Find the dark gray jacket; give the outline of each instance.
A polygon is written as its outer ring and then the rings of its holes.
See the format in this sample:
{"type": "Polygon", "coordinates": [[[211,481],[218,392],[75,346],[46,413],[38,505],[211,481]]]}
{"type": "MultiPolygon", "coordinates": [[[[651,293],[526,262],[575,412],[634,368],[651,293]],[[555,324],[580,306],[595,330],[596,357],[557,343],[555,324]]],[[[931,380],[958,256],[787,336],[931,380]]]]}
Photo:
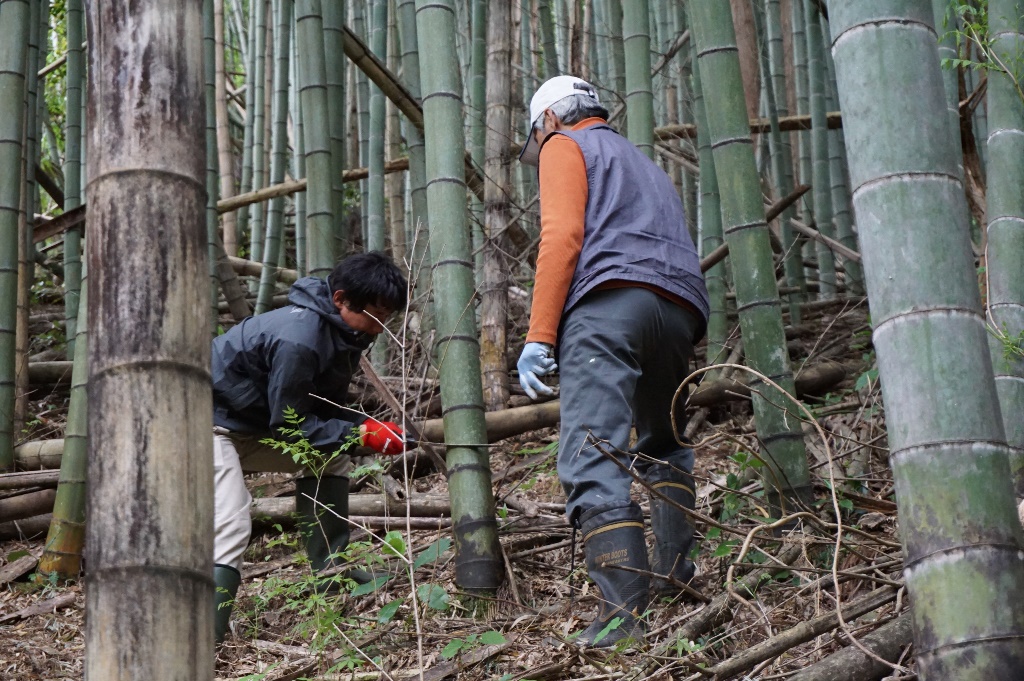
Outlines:
{"type": "Polygon", "coordinates": [[[606,124],[598,124],[579,130],[564,130],[557,133],[573,139],[579,146],[585,161],[588,187],[583,245],[563,310],[563,316],[588,293],[603,283],[614,280],[636,282],[655,286],[690,303],[700,314],[697,336],[693,340],[694,345],[704,336],[709,312],[709,300],[696,249],[688,231],[682,203],[669,176],[631,143],[606,124]]]}
{"type": "Polygon", "coordinates": [[[344,404],[349,383],[358,366],[360,356],[372,340],[372,336],[355,331],[345,324],[332,301],[327,283],[319,278],[307,277],[295,282],[289,293],[289,306],[246,319],[212,342],[212,368],[214,424],[235,432],[281,437],[278,428],[284,426],[284,408],[291,407],[305,418],[301,426],[308,441],[323,452],[332,452],[349,437],[356,423],[344,419],[346,413],[308,394],[313,393],[339,404],[344,404]]]}

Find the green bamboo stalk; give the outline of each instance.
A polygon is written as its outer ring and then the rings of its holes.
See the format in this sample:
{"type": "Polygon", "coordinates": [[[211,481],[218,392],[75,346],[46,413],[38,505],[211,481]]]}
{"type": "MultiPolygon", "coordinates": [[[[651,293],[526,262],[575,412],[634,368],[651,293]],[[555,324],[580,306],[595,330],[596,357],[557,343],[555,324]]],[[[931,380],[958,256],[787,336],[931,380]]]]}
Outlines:
{"type": "Polygon", "coordinates": [[[623,12],[621,0],[604,0],[607,1],[610,39],[610,78],[613,91],[620,96],[626,92],[626,71],[625,52],[623,40],[623,12]]]}
{"type": "MultiPolygon", "coordinates": [[[[388,209],[390,227],[389,231],[392,253],[395,261],[401,265],[407,261],[405,189],[406,173],[393,173],[387,177],[388,209]]],[[[388,35],[387,64],[390,71],[395,74],[400,73],[400,44],[397,32],[397,6],[395,0],[388,0],[388,35]]],[[[389,160],[394,160],[402,156],[402,139],[399,110],[392,102],[387,102],[387,155],[389,160]]]]}
{"type": "Polygon", "coordinates": [[[344,186],[342,179],[346,164],[345,144],[346,124],[346,59],[344,53],[344,36],[346,2],[342,0],[333,0],[322,5],[327,82],[328,109],[331,146],[332,210],[334,217],[335,251],[341,258],[350,251],[350,237],[344,217],[344,186]]]}
{"type": "MultiPolygon", "coordinates": [[[[297,76],[298,50],[297,42],[294,38],[295,27],[292,25],[292,49],[290,88],[291,86],[290,100],[292,107],[291,115],[293,124],[294,140],[294,151],[292,155],[293,175],[298,180],[306,177],[303,123],[301,100],[298,94],[298,80],[297,76]]],[[[306,276],[307,272],[306,206],[306,192],[302,191],[294,194],[295,224],[295,256],[296,268],[300,276],[306,276]]],[[[348,236],[341,244],[344,248],[343,252],[347,252],[348,236]]],[[[337,229],[336,234],[347,233],[347,227],[337,229]]]]}
{"type": "MultiPolygon", "coordinates": [[[[82,82],[84,78],[83,59],[84,30],[82,0],[66,0],[66,33],[68,47],[65,122],[64,188],[65,196],[64,210],[69,211],[81,205],[82,188],[81,181],[81,153],[83,98],[82,82]]],[[[68,359],[74,358],[81,280],[81,246],[82,230],[79,225],[65,232],[63,249],[64,267],[65,325],[68,359]]]]}
{"type": "Polygon", "coordinates": [[[88,405],[87,394],[88,360],[87,288],[84,270],[81,277],[79,319],[76,328],[75,353],[71,382],[69,407],[56,496],[46,542],[36,570],[42,575],[56,574],[60,579],[69,580],[77,578],[81,571],[81,559],[85,536],[86,477],[88,458],[88,405]]]}
{"type": "MultiPolygon", "coordinates": [[[[217,128],[218,165],[220,176],[220,194],[223,199],[235,195],[234,174],[234,154],[229,125],[225,64],[224,0],[214,0],[214,34],[216,43],[215,58],[216,116],[217,128]]],[[[223,213],[222,220],[223,239],[225,250],[229,255],[237,255],[237,220],[234,211],[223,213]]]]}
{"type": "MultiPolygon", "coordinates": [[[[310,275],[325,277],[330,273],[335,261],[331,195],[331,152],[328,113],[325,56],[320,0],[296,0],[295,9],[297,42],[304,47],[299,52],[298,73],[303,120],[303,132],[306,149],[307,189],[307,267],[310,275]]],[[[290,4],[294,0],[279,0],[290,4]]]]}
{"type": "MultiPolygon", "coordinates": [[[[723,230],[734,272],[744,275],[734,277],[737,310],[749,365],[770,378],[791,394],[795,394],[792,371],[790,367],[760,185],[745,107],[736,39],[729,5],[718,0],[694,0],[690,6],[690,24],[696,45],[714,164],[721,192],[723,230]]],[[[807,499],[811,494],[810,479],[800,424],[793,414],[787,414],[791,401],[767,386],[755,393],[753,404],[758,433],[766,464],[762,476],[772,506],[780,506],[780,496],[786,498],[788,511],[796,501],[807,499]]]]}
{"type": "MultiPolygon", "coordinates": [[[[266,38],[271,31],[271,22],[267,22],[268,3],[264,0],[250,0],[257,4],[256,27],[257,34],[255,70],[252,79],[254,88],[253,141],[252,160],[253,166],[251,192],[267,186],[266,178],[267,166],[265,150],[267,140],[266,129],[266,105],[269,99],[267,91],[266,78],[270,71],[266,67],[272,49],[266,38]]],[[[254,261],[262,262],[265,218],[265,207],[261,203],[250,209],[250,245],[249,258],[254,261]]],[[[258,291],[258,286],[254,283],[250,289],[254,292],[258,291]]]]}
{"type": "Polygon", "coordinates": [[[211,282],[209,296],[211,332],[215,334],[218,318],[219,282],[217,270],[218,245],[220,241],[220,226],[217,208],[221,183],[219,168],[220,159],[217,127],[216,98],[216,36],[214,2],[210,0],[204,0],[202,7],[203,11],[203,65],[205,112],[205,175],[206,191],[205,218],[208,259],[208,270],[211,282]]]}
{"type": "Polygon", "coordinates": [[[627,118],[626,127],[628,139],[650,158],[655,158],[653,142],[654,116],[650,50],[649,19],[650,14],[648,0],[634,0],[625,4],[623,16],[622,29],[626,70],[626,102],[627,118]]]}
{"type": "MultiPolygon", "coordinates": [[[[471,11],[470,64],[468,83],[468,100],[469,147],[474,165],[482,170],[484,162],[485,133],[487,128],[485,117],[486,97],[486,79],[488,4],[487,0],[471,0],[467,5],[471,11]]],[[[478,287],[483,285],[485,238],[483,228],[483,203],[475,196],[470,196],[470,225],[476,277],[478,287]]]]}
{"type": "MultiPolygon", "coordinates": [[[[812,226],[816,227],[821,234],[835,239],[830,178],[828,130],[826,119],[825,74],[822,38],[820,23],[820,13],[812,0],[803,0],[806,20],[805,26],[807,45],[809,104],[812,125],[810,136],[812,161],[814,205],[812,226]]],[[[836,280],[835,261],[831,249],[824,243],[816,241],[819,288],[819,299],[828,300],[836,297],[836,280]]]]}
{"type": "MultiPolygon", "coordinates": [[[[802,0],[791,0],[792,48],[793,56],[794,86],[797,110],[797,114],[802,116],[810,114],[807,54],[807,41],[804,5],[802,0]]],[[[797,134],[799,155],[798,174],[800,184],[813,184],[813,179],[810,130],[804,130],[797,134]]],[[[813,223],[814,193],[809,191],[800,199],[801,217],[804,223],[809,225],[813,223]]],[[[814,241],[798,238],[796,243],[800,244],[802,262],[809,263],[816,260],[814,241]]],[[[817,278],[817,271],[807,268],[804,272],[805,276],[817,278]]]]}
{"type": "MultiPolygon", "coordinates": [[[[246,92],[245,97],[246,115],[243,136],[243,149],[240,191],[247,192],[253,189],[256,125],[256,113],[263,110],[262,102],[257,104],[256,93],[258,84],[262,84],[263,78],[262,65],[256,65],[265,57],[265,0],[250,0],[249,6],[248,59],[245,71],[246,92]]],[[[247,205],[239,208],[237,227],[240,241],[245,236],[250,223],[251,206],[247,205]]]]}
{"type": "MultiPolygon", "coordinates": [[[[370,162],[369,136],[370,124],[370,86],[368,76],[360,69],[356,69],[355,73],[356,87],[356,100],[358,135],[359,163],[361,167],[368,167],[370,162]]],[[[366,0],[358,0],[352,5],[353,19],[353,32],[365,41],[368,37],[367,23],[365,16],[365,8],[366,0]]],[[[368,239],[368,180],[360,180],[360,207],[362,239],[365,245],[368,239]]]]}
{"type": "Polygon", "coordinates": [[[26,114],[24,105],[30,8],[28,0],[0,0],[0,126],[0,196],[0,472],[13,468],[14,422],[16,397],[15,382],[16,335],[19,238],[18,222],[21,208],[23,135],[26,114]]]}
{"type": "Polygon", "coordinates": [[[992,40],[992,52],[1013,71],[1016,84],[1006,72],[996,69],[989,71],[987,99],[990,133],[988,138],[989,168],[987,195],[987,302],[990,327],[989,342],[1003,421],[1010,450],[1010,462],[1018,497],[1024,497],[1024,395],[1024,270],[1019,259],[1024,249],[1024,199],[1021,192],[1024,181],[1024,102],[1021,96],[1021,55],[1024,50],[1024,13],[1019,0],[989,0],[989,35],[992,40]]]}
{"type": "Polygon", "coordinates": [[[837,78],[849,151],[851,184],[857,217],[889,435],[889,446],[905,554],[905,581],[912,599],[917,669],[921,679],[1014,679],[1024,663],[1024,573],[1022,528],[1018,518],[985,327],[967,225],[967,207],[950,137],[931,3],[920,0],[895,0],[884,3],[829,3],[837,78]],[[891,120],[892,107],[899,107],[908,126],[891,120]]]}
{"type": "MultiPolygon", "coordinates": [[[[434,321],[432,306],[429,295],[431,284],[429,252],[428,215],[426,192],[426,171],[423,133],[403,116],[403,127],[410,163],[408,175],[411,209],[410,239],[413,247],[412,262],[416,270],[416,299],[421,300],[421,332],[425,337],[433,329],[434,321]]],[[[401,50],[401,60],[404,79],[411,96],[420,99],[420,66],[416,19],[415,0],[398,0],[397,7],[399,18],[399,39],[401,50]]]]}
{"type": "MultiPolygon", "coordinates": [[[[367,231],[366,250],[384,250],[386,242],[385,237],[385,182],[384,178],[386,103],[386,99],[379,87],[371,84],[369,106],[369,135],[368,162],[369,176],[367,182],[367,231]]],[[[371,0],[371,9],[369,43],[372,52],[383,62],[386,58],[387,40],[387,0],[371,0]]]]}
{"type": "Polygon", "coordinates": [[[203,209],[207,194],[204,183],[204,92],[201,6],[199,2],[109,0],[88,3],[88,25],[97,29],[88,35],[89,182],[87,188],[89,299],[89,433],[86,574],[85,679],[208,679],[214,664],[211,571],[213,511],[212,408],[210,388],[209,279],[203,209]]]}
{"type": "Polygon", "coordinates": [[[562,73],[559,67],[559,57],[556,45],[555,29],[549,0],[537,0],[537,8],[541,38],[542,52],[543,76],[545,80],[562,73]]]}
{"type": "MultiPolygon", "coordinates": [[[[767,45],[768,69],[770,77],[765,82],[773,128],[768,138],[772,168],[772,172],[780,197],[787,196],[793,189],[793,158],[790,133],[780,134],[777,129],[778,118],[789,114],[786,98],[787,89],[783,43],[780,0],[765,0],[765,34],[767,45]]],[[[805,281],[800,247],[790,222],[796,216],[796,206],[789,206],[780,216],[780,232],[784,255],[784,268],[787,285],[799,291],[789,296],[791,323],[798,324],[801,318],[800,303],[807,299],[805,281]]]]}
{"type": "Polygon", "coordinates": [[[569,73],[570,69],[570,53],[569,14],[565,0],[549,0],[549,4],[554,4],[555,26],[555,34],[557,42],[557,51],[559,59],[559,73],[569,73]]]}
{"type": "Polygon", "coordinates": [[[434,262],[435,306],[439,344],[441,394],[444,417],[454,537],[456,546],[455,580],[461,589],[491,591],[500,586],[504,571],[497,531],[488,454],[484,446],[461,444],[486,442],[478,337],[472,306],[474,294],[473,269],[466,220],[462,87],[455,45],[455,8],[452,0],[417,0],[417,31],[420,36],[431,36],[421,46],[421,77],[427,169],[427,196],[430,215],[430,250],[434,262]]]}
{"type": "MultiPolygon", "coordinates": [[[[696,120],[693,113],[695,88],[692,84],[692,66],[696,60],[691,61],[689,50],[679,49],[674,60],[677,77],[677,110],[679,114],[679,120],[670,122],[688,123],[696,120]]],[[[697,204],[697,195],[699,188],[697,175],[684,168],[682,172],[683,202],[691,235],[696,245],[701,243],[698,233],[697,204]]],[[[687,28],[685,7],[680,3],[675,3],[675,33],[680,36],[687,28]]],[[[683,141],[684,146],[692,144],[688,141],[683,141]]]]}
{"type": "MultiPolygon", "coordinates": [[[[520,51],[522,62],[522,70],[520,74],[521,95],[523,104],[522,115],[524,137],[530,134],[529,103],[533,93],[540,84],[534,66],[534,45],[531,24],[533,0],[521,0],[520,31],[520,51]]],[[[523,164],[516,164],[521,189],[520,194],[527,204],[537,195],[536,176],[534,169],[523,164]]],[[[522,217],[525,230],[534,239],[540,235],[532,211],[522,217]]]]}
{"type": "MultiPolygon", "coordinates": [[[[837,239],[845,246],[855,251],[860,251],[853,227],[852,200],[849,185],[849,178],[844,131],[840,128],[829,132],[831,195],[837,239]]],[[[856,295],[864,295],[863,270],[859,261],[846,258],[843,262],[847,292],[856,295]]],[[[839,111],[838,89],[835,78],[835,68],[830,50],[826,47],[823,51],[826,70],[827,100],[828,111],[839,111]]],[[[831,42],[828,22],[821,22],[823,39],[826,46],[831,42]]]]}
{"type": "MultiPolygon", "coordinates": [[[[691,40],[694,117],[696,123],[700,173],[699,178],[700,199],[698,207],[699,232],[702,238],[702,249],[705,254],[710,253],[723,244],[721,202],[711,143],[695,41],[691,40]]],[[[729,332],[728,313],[726,300],[727,288],[725,261],[716,264],[705,272],[705,281],[709,296],[709,310],[706,359],[709,365],[722,361],[728,353],[726,342],[729,332]]]]}
{"type": "MultiPolygon", "coordinates": [[[[270,182],[273,186],[283,182],[288,164],[288,98],[291,48],[292,2],[278,0],[275,7],[275,43],[274,48],[275,60],[273,78],[272,123],[270,182]]],[[[268,203],[266,229],[259,289],[254,313],[261,314],[269,310],[275,293],[278,266],[282,248],[284,198],[279,196],[270,199],[268,203]]],[[[328,234],[327,239],[332,240],[333,234],[328,234]]]]}
{"type": "MultiPolygon", "coordinates": [[[[596,67],[596,73],[594,77],[594,81],[603,85],[610,83],[609,49],[610,43],[610,33],[607,14],[607,0],[594,0],[589,4],[592,8],[593,26],[592,30],[593,38],[593,47],[591,55],[596,67]]],[[[524,16],[527,11],[524,6],[524,16]]]]}

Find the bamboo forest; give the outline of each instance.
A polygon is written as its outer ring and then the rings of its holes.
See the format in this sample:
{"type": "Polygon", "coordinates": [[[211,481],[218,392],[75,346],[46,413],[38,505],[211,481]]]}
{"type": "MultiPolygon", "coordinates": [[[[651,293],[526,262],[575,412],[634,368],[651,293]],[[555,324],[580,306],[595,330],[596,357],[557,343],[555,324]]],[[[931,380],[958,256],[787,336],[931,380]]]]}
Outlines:
{"type": "Polygon", "coordinates": [[[0,0],[0,679],[316,681],[566,680],[1012,681],[1024,678],[1024,0],[0,0]]]}

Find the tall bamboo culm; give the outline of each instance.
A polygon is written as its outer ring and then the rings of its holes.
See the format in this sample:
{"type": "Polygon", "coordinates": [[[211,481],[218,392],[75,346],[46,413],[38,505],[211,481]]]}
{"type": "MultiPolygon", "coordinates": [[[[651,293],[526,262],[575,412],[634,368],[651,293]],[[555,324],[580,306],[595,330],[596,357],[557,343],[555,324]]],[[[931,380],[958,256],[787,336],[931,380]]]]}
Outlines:
{"type": "Polygon", "coordinates": [[[895,0],[887,3],[829,2],[832,43],[849,154],[850,172],[886,414],[890,452],[904,548],[904,574],[912,608],[918,675],[923,679],[1017,679],[1024,664],[1024,535],[1016,510],[1004,434],[969,237],[966,230],[967,209],[950,134],[931,4],[922,0],[895,0]],[[895,123],[889,114],[898,106],[912,126],[895,123]]]}
{"type": "Polygon", "coordinates": [[[512,193],[509,136],[512,129],[511,108],[511,33],[512,29],[511,2],[499,2],[490,7],[486,38],[486,142],[484,172],[484,224],[485,240],[483,252],[484,263],[480,310],[481,318],[481,354],[485,407],[491,411],[506,408],[509,396],[509,381],[506,330],[509,310],[507,266],[504,256],[508,249],[505,234],[510,218],[509,198],[512,193]]]}
{"type": "MultiPolygon", "coordinates": [[[[989,162],[987,201],[987,300],[990,329],[989,339],[1003,421],[1010,450],[1010,460],[1018,498],[1024,497],[1024,355],[1024,269],[1020,260],[1024,249],[1024,114],[1024,95],[1005,71],[991,70],[987,96],[989,128],[988,146],[989,162]]],[[[992,50],[1013,72],[1019,84],[1021,79],[1024,47],[1024,10],[1019,0],[989,0],[989,35],[993,39],[992,50]]]]}
{"type": "MultiPolygon", "coordinates": [[[[218,158],[218,166],[220,178],[220,198],[227,198],[235,195],[234,153],[229,123],[226,74],[225,69],[225,47],[224,0],[214,0],[215,73],[216,103],[216,123],[218,158]]],[[[223,214],[222,219],[223,240],[225,251],[233,255],[237,255],[237,215],[233,210],[223,214]]]]}
{"type": "MultiPolygon", "coordinates": [[[[812,125],[810,136],[812,163],[812,183],[814,199],[813,226],[822,234],[831,238],[835,238],[831,192],[828,135],[826,119],[825,73],[823,47],[819,10],[812,0],[803,0],[806,20],[805,26],[807,46],[808,82],[809,107],[812,125]]],[[[815,244],[817,255],[819,294],[821,300],[833,299],[836,295],[836,279],[835,260],[830,247],[818,240],[815,244]]]]}
{"type": "MultiPolygon", "coordinates": [[[[331,148],[328,118],[327,85],[321,5],[320,0],[296,0],[295,7],[297,44],[304,46],[299,50],[298,70],[299,88],[303,118],[303,130],[306,153],[307,188],[306,197],[307,223],[307,270],[310,275],[326,278],[335,263],[331,187],[331,148]]],[[[289,4],[293,0],[278,0],[289,4]]]]}
{"type": "Polygon", "coordinates": [[[427,197],[430,216],[430,246],[434,267],[435,304],[442,399],[456,555],[455,578],[461,589],[491,591],[500,585],[504,572],[497,532],[487,448],[472,444],[486,441],[478,340],[474,315],[470,312],[474,294],[473,264],[469,246],[466,213],[462,87],[455,44],[456,14],[453,0],[417,0],[417,35],[430,37],[420,43],[425,146],[427,157],[427,197]]]}
{"type": "MultiPolygon", "coordinates": [[[[266,78],[269,72],[267,64],[272,49],[267,36],[271,34],[272,21],[266,21],[271,3],[264,0],[251,0],[257,6],[256,21],[256,51],[255,70],[250,80],[251,86],[254,90],[253,117],[252,184],[249,191],[261,189],[266,186],[267,164],[265,149],[267,144],[266,105],[268,101],[266,78]]],[[[263,204],[256,204],[249,207],[250,241],[249,259],[261,263],[264,242],[265,208],[263,204]]],[[[258,284],[254,283],[250,287],[253,293],[258,292],[258,284]]]]}
{"type": "MultiPolygon", "coordinates": [[[[803,116],[810,114],[808,89],[807,46],[804,5],[803,0],[790,0],[791,12],[794,87],[797,115],[803,116]]],[[[799,182],[803,184],[813,184],[811,145],[811,133],[808,129],[797,133],[798,145],[798,169],[799,182]]],[[[814,191],[809,191],[800,199],[801,216],[805,224],[811,225],[814,220],[814,191]]],[[[801,261],[806,263],[815,261],[815,242],[806,238],[797,238],[801,253],[801,261]]],[[[815,269],[805,267],[805,277],[818,278],[815,269]]]]}
{"type": "Polygon", "coordinates": [[[16,434],[14,430],[15,398],[15,363],[19,236],[18,225],[22,191],[22,148],[25,113],[24,100],[30,8],[28,0],[0,0],[0,126],[0,234],[0,471],[10,470],[14,464],[13,450],[16,434]]]}
{"type": "MultiPolygon", "coordinates": [[[[940,60],[953,60],[958,58],[956,31],[958,27],[958,16],[950,10],[951,4],[950,0],[932,0],[935,24],[938,40],[940,60]]],[[[950,121],[950,133],[957,162],[963,178],[963,151],[960,139],[959,82],[958,67],[946,67],[942,69],[943,86],[946,97],[947,111],[950,121]]]]}
{"type": "Polygon", "coordinates": [[[211,283],[209,296],[211,331],[217,327],[218,314],[219,283],[217,273],[218,244],[222,242],[220,238],[220,223],[217,207],[221,179],[219,169],[220,152],[218,143],[217,114],[216,29],[214,2],[203,0],[203,65],[205,112],[205,175],[206,191],[205,218],[209,271],[211,283]]]}
{"type": "MultiPolygon", "coordinates": [[[[384,176],[386,99],[382,91],[376,85],[371,83],[369,105],[369,132],[367,198],[366,214],[367,218],[367,233],[366,250],[385,250],[385,180],[384,176]]],[[[387,35],[387,0],[371,0],[369,46],[374,55],[384,63],[386,59],[387,35]]]]}
{"type": "Polygon", "coordinates": [[[622,29],[626,69],[625,80],[626,89],[625,96],[627,115],[626,129],[628,139],[650,158],[654,159],[654,116],[650,49],[651,42],[649,30],[650,16],[648,0],[632,0],[623,5],[623,16],[622,29]]]}
{"type": "MultiPolygon", "coordinates": [[[[275,5],[275,32],[272,115],[270,186],[283,183],[288,163],[288,148],[289,80],[291,48],[292,0],[276,0],[275,5]]],[[[259,289],[255,309],[256,315],[270,310],[277,280],[277,272],[283,247],[284,215],[284,197],[277,196],[268,200],[266,229],[259,289]]],[[[327,241],[333,245],[333,232],[326,234],[327,241]]]]}
{"type": "Polygon", "coordinates": [[[168,1],[145,3],[110,0],[88,5],[89,164],[87,193],[89,297],[89,431],[92,450],[88,466],[86,609],[90,612],[85,631],[85,678],[103,681],[209,679],[213,668],[212,575],[213,480],[207,244],[203,218],[205,200],[203,136],[195,134],[205,126],[201,5],[168,1]]]}
{"type": "MultiPolygon", "coordinates": [[[[791,394],[795,394],[782,320],[781,309],[760,186],[744,99],[737,44],[729,5],[718,0],[693,0],[690,6],[690,23],[696,45],[714,164],[721,193],[723,230],[734,272],[743,273],[734,277],[737,310],[746,353],[750,366],[765,375],[791,394]]],[[[807,500],[812,492],[800,421],[791,413],[792,401],[763,385],[756,393],[753,405],[758,434],[766,464],[762,475],[772,506],[779,508],[785,499],[785,510],[794,511],[794,500],[807,500]]]]}
{"type": "Polygon", "coordinates": [[[558,54],[556,46],[556,39],[555,30],[550,3],[551,0],[536,0],[542,49],[542,59],[544,78],[548,79],[560,74],[558,54]]]}
{"type": "MultiPolygon", "coordinates": [[[[333,0],[322,5],[327,83],[328,112],[331,147],[331,190],[335,245],[335,252],[339,257],[347,254],[351,248],[351,240],[344,217],[344,194],[343,173],[346,167],[345,139],[347,114],[346,107],[346,70],[347,60],[344,54],[344,36],[346,0],[333,0]]],[[[297,117],[292,122],[296,126],[297,117]]]]}
{"type": "MultiPolygon", "coordinates": [[[[82,46],[84,39],[84,24],[82,0],[66,0],[67,71],[65,125],[64,191],[65,195],[64,210],[69,211],[81,205],[82,188],[81,184],[82,122],[83,104],[84,54],[82,46]]],[[[81,250],[82,230],[80,225],[65,231],[63,250],[64,265],[65,333],[67,340],[67,355],[69,359],[74,359],[82,270],[81,250]]]]}
{"type": "MultiPolygon", "coordinates": [[[[699,159],[699,184],[700,200],[698,204],[699,233],[702,237],[702,249],[705,254],[710,253],[723,244],[721,203],[702,88],[702,82],[695,41],[691,39],[692,69],[694,100],[694,117],[696,122],[699,159]]],[[[706,359],[709,365],[723,360],[726,355],[725,348],[729,330],[726,297],[727,291],[726,266],[724,260],[711,267],[704,275],[709,297],[709,310],[706,359]]]]}

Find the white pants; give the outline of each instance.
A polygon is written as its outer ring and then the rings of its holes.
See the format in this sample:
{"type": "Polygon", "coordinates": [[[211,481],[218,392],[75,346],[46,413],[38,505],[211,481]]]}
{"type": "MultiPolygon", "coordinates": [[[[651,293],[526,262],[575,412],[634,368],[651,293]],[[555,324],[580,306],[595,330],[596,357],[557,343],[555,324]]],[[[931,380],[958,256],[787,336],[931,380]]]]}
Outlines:
{"type": "MultiPolygon", "coordinates": [[[[296,473],[301,477],[308,472],[306,468],[296,463],[286,454],[261,443],[263,437],[231,432],[219,427],[214,427],[214,465],[215,509],[214,562],[240,571],[244,552],[250,538],[252,524],[250,510],[252,498],[245,485],[244,472],[273,472],[296,473]]],[[[332,461],[323,474],[334,476],[347,476],[352,467],[351,457],[343,455],[332,461]]]]}

